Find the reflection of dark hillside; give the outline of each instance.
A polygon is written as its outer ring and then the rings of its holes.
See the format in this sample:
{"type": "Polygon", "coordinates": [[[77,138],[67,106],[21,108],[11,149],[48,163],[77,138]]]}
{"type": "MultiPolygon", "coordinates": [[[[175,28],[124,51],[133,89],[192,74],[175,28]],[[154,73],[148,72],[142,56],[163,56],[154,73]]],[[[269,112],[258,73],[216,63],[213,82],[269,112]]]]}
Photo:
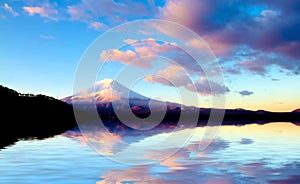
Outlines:
{"type": "MultiPolygon", "coordinates": [[[[238,123],[239,124],[249,124],[254,122],[257,123],[262,124],[270,122],[291,122],[296,123],[300,121],[300,113],[295,111],[291,112],[272,112],[261,110],[255,111],[240,109],[226,109],[222,124],[225,125],[234,125],[238,123]]],[[[200,115],[199,120],[207,120],[210,114],[210,109],[201,109],[200,111],[200,115]]]]}
{"type": "Polygon", "coordinates": [[[60,101],[50,97],[42,95],[22,94],[15,91],[2,86],[0,86],[0,101],[1,123],[0,144],[0,148],[10,144],[21,138],[43,138],[63,133],[67,130],[74,128],[76,126],[76,122],[73,115],[73,111],[72,106],[60,101]]]}
{"type": "MultiPolygon", "coordinates": [[[[265,124],[271,122],[291,122],[297,124],[297,122],[300,122],[300,112],[279,112],[258,111],[254,111],[239,109],[226,109],[224,113],[225,113],[222,123],[222,125],[233,125],[260,124],[265,124]]],[[[168,129],[173,128],[177,126],[184,128],[199,126],[204,126],[208,125],[208,119],[212,117],[210,117],[211,109],[205,108],[198,109],[194,107],[186,107],[183,110],[178,107],[173,107],[168,109],[162,121],[158,120],[158,117],[156,122],[161,121],[154,129],[168,129]],[[196,114],[199,113],[198,122],[186,115],[196,114]],[[183,123],[180,125],[178,125],[179,119],[182,118],[182,114],[185,114],[185,118],[181,119],[183,123]]],[[[148,118],[149,114],[154,117],[158,110],[154,109],[151,112],[149,108],[144,106],[140,106],[135,109],[131,108],[132,112],[137,116],[141,118],[140,122],[136,121],[135,120],[136,130],[128,126],[121,121],[115,113],[110,103],[105,104],[98,104],[97,107],[98,112],[105,126],[112,132],[118,133],[123,132],[129,132],[133,135],[136,131],[140,131],[139,128],[148,123],[151,124],[154,122],[147,122],[143,121],[144,116],[148,118]]],[[[222,117],[223,110],[215,110],[215,115],[219,115],[222,117]]],[[[89,119],[89,121],[97,121],[98,117],[95,119],[89,119]]],[[[212,126],[216,123],[211,119],[212,126]]],[[[123,117],[126,117],[126,112],[123,113],[123,117]]],[[[119,109],[119,113],[122,113],[122,109],[119,109]]],[[[125,121],[130,121],[130,119],[126,119],[125,121]]],[[[84,110],[89,111],[89,109],[87,108],[84,110]]]]}
{"type": "MultiPolygon", "coordinates": [[[[185,114],[185,118],[182,119],[185,123],[184,124],[185,127],[192,127],[194,126],[193,122],[196,122],[191,118],[187,115],[194,114],[194,115],[199,113],[199,115],[197,126],[204,126],[208,124],[208,119],[214,116],[218,116],[223,117],[222,125],[242,125],[254,123],[263,124],[270,122],[291,122],[296,124],[300,122],[300,112],[295,111],[291,112],[272,112],[260,110],[259,111],[255,111],[240,109],[226,109],[225,111],[216,109],[212,115],[211,113],[211,109],[207,108],[198,109],[194,107],[186,107],[183,110],[178,107],[173,107],[168,109],[164,118],[161,122],[158,127],[163,128],[177,126],[180,117],[182,118],[182,114],[185,114]],[[224,112],[224,117],[222,116],[224,112]]],[[[105,106],[99,105],[97,109],[100,115],[101,119],[105,121],[104,123],[108,121],[113,123],[106,123],[106,126],[113,130],[115,127],[122,126],[128,128],[120,122],[115,114],[113,109],[110,104],[105,106]]],[[[141,106],[138,110],[131,108],[132,112],[139,117],[148,117],[150,113],[153,117],[157,112],[155,109],[151,112],[149,108],[141,106]]],[[[123,112],[120,109],[119,112],[123,112]]]]}

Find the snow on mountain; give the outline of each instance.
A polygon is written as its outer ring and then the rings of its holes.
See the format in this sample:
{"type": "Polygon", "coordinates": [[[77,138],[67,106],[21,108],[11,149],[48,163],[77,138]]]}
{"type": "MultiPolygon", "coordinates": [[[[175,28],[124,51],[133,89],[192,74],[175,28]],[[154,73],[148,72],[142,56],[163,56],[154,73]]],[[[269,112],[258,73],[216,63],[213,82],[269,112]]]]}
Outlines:
{"type": "Polygon", "coordinates": [[[149,101],[150,99],[131,90],[119,83],[118,82],[111,79],[103,79],[103,80],[96,82],[94,86],[89,89],[85,90],[78,94],[64,98],[64,99],[61,100],[70,104],[73,103],[89,103],[93,102],[93,99],[98,104],[106,103],[110,102],[121,101],[128,99],[139,101],[140,100],[145,101],[149,101]]]}

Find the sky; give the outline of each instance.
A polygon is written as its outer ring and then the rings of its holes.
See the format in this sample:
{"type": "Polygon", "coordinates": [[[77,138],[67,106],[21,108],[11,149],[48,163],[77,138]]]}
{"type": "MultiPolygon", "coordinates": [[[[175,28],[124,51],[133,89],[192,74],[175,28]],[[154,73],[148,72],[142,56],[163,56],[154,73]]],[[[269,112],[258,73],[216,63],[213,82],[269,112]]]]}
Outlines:
{"type": "Polygon", "coordinates": [[[117,1],[104,0],[100,1],[84,0],[46,1],[28,0],[0,0],[0,84],[24,93],[40,93],[59,98],[72,95],[74,78],[80,62],[84,53],[95,40],[115,27],[132,21],[141,20],[160,19],[174,22],[185,27],[202,38],[201,39],[182,33],[178,29],[155,25],[150,21],[151,26],[145,24],[139,27],[139,33],[129,30],[116,30],[107,41],[102,43],[106,49],[99,51],[99,62],[105,63],[103,70],[99,75],[97,79],[114,78],[124,66],[129,66],[131,73],[145,73],[149,72],[154,74],[140,79],[134,86],[133,90],[150,97],[160,97],[165,100],[179,102],[180,98],[177,94],[179,88],[191,95],[196,92],[200,100],[194,105],[192,99],[185,104],[203,107],[210,107],[212,99],[211,88],[217,96],[225,96],[226,108],[242,108],[254,110],[262,109],[276,111],[291,111],[300,107],[299,85],[300,61],[300,1],[262,0],[242,1],[234,0],[175,0],[157,1],[153,0],[137,1],[133,0],[117,1]],[[213,60],[213,64],[200,61],[201,67],[186,53],[181,48],[188,48],[196,52],[202,57],[206,56],[213,60]],[[110,47],[110,42],[121,37],[125,46],[121,47],[110,47]],[[137,60],[134,64],[131,61],[145,56],[154,58],[137,60]],[[219,79],[223,75],[223,81],[214,81],[215,75],[219,79]],[[172,65],[166,58],[176,61],[172,65]],[[211,75],[206,77],[205,68],[211,75]],[[215,72],[216,67],[222,70],[215,72]]]}

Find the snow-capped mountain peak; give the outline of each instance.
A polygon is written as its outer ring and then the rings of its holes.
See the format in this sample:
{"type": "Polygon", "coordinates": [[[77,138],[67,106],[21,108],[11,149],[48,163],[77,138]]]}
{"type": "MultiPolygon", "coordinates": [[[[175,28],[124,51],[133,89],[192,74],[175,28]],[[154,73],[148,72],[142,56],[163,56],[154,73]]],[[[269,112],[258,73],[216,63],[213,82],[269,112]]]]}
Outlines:
{"type": "Polygon", "coordinates": [[[90,103],[94,101],[96,101],[96,103],[104,103],[116,101],[123,99],[135,99],[144,100],[148,100],[150,99],[137,93],[129,89],[123,85],[118,82],[111,79],[103,79],[103,80],[95,82],[94,86],[88,89],[83,89],[81,93],[62,99],[62,101],[64,101],[68,103],[90,103]]]}

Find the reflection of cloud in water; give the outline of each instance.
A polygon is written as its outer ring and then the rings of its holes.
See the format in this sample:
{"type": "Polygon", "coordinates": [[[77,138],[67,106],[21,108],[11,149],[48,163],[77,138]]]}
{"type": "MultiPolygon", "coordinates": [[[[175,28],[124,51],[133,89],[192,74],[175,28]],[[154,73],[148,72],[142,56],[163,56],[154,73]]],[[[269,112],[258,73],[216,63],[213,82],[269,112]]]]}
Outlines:
{"type": "Polygon", "coordinates": [[[96,183],[99,184],[106,184],[125,183],[129,183],[142,184],[151,183],[155,184],[168,183],[172,184],[173,183],[178,183],[174,181],[173,182],[165,180],[160,178],[156,178],[152,176],[151,175],[148,171],[149,171],[150,166],[135,166],[137,167],[133,167],[126,170],[110,170],[105,173],[105,175],[101,176],[102,180],[96,183]]]}
{"type": "Polygon", "coordinates": [[[252,144],[254,141],[250,139],[244,138],[243,137],[239,143],[242,144],[252,144]]]}
{"type": "Polygon", "coordinates": [[[176,148],[172,148],[161,150],[149,150],[145,158],[154,159],[152,160],[157,160],[161,165],[168,166],[170,170],[183,170],[195,165],[200,165],[204,162],[212,160],[209,158],[205,156],[216,151],[225,149],[228,147],[228,143],[222,140],[216,140],[204,151],[199,151],[199,144],[193,143],[190,144],[184,147],[179,150],[176,148]],[[161,155],[170,155],[170,156],[163,160],[161,160],[161,155]]]}
{"type": "Polygon", "coordinates": [[[87,145],[87,139],[91,145],[92,144],[94,145],[92,146],[97,146],[97,151],[102,154],[107,155],[111,155],[115,152],[113,150],[116,148],[118,148],[118,144],[121,140],[121,136],[117,134],[112,133],[108,133],[108,132],[104,130],[101,131],[97,130],[99,131],[88,132],[84,133],[84,137],[80,132],[76,131],[66,131],[68,132],[64,133],[64,136],[71,137],[78,141],[79,142],[83,145],[87,145]]]}
{"type": "Polygon", "coordinates": [[[232,184],[237,184],[244,183],[248,184],[257,183],[278,183],[282,184],[289,183],[297,183],[300,178],[299,174],[300,164],[296,162],[290,164],[284,165],[280,168],[271,168],[266,166],[264,162],[259,163],[245,164],[245,165],[237,163],[216,162],[213,159],[209,162],[196,162],[198,163],[190,162],[189,167],[179,169],[164,171],[156,171],[151,168],[155,165],[137,166],[124,170],[110,170],[100,177],[103,179],[96,184],[105,183],[180,183],[191,183],[232,184]]]}
{"type": "MultiPolygon", "coordinates": [[[[214,142],[205,150],[199,151],[199,144],[201,144],[201,136],[205,129],[202,127],[197,128],[193,137],[178,152],[178,147],[175,140],[171,144],[160,147],[151,144],[153,141],[161,139],[170,133],[165,133],[148,136],[129,137],[123,136],[117,137],[122,140],[131,139],[130,144],[121,150],[116,151],[112,148],[119,145],[109,140],[107,136],[102,136],[103,143],[110,151],[116,155],[121,152],[129,157],[139,156],[142,155],[142,159],[154,160],[156,164],[133,166],[127,169],[111,168],[107,167],[107,171],[101,174],[102,179],[99,183],[169,183],[251,183],[297,183],[300,179],[299,171],[300,165],[298,161],[300,158],[300,144],[299,140],[300,132],[300,127],[287,123],[273,123],[264,125],[248,125],[240,127],[234,126],[225,126],[221,127],[219,134],[214,142]],[[143,150],[137,150],[140,145],[144,145],[143,150]],[[172,155],[163,160],[162,155],[172,155]],[[135,152],[141,152],[137,155],[129,155],[135,152]]],[[[183,135],[185,130],[172,133],[178,136],[183,135]]]]}
{"type": "Polygon", "coordinates": [[[151,150],[147,153],[149,154],[144,157],[147,158],[159,161],[160,164],[166,166],[167,166],[172,170],[176,170],[185,169],[184,165],[186,164],[177,160],[182,159],[183,159],[189,156],[189,153],[187,149],[185,148],[183,148],[178,151],[173,149],[157,150],[151,150]],[[172,155],[163,160],[161,160],[161,155],[163,154],[172,155]],[[176,152],[175,153],[175,154],[172,153],[176,152]]]}

